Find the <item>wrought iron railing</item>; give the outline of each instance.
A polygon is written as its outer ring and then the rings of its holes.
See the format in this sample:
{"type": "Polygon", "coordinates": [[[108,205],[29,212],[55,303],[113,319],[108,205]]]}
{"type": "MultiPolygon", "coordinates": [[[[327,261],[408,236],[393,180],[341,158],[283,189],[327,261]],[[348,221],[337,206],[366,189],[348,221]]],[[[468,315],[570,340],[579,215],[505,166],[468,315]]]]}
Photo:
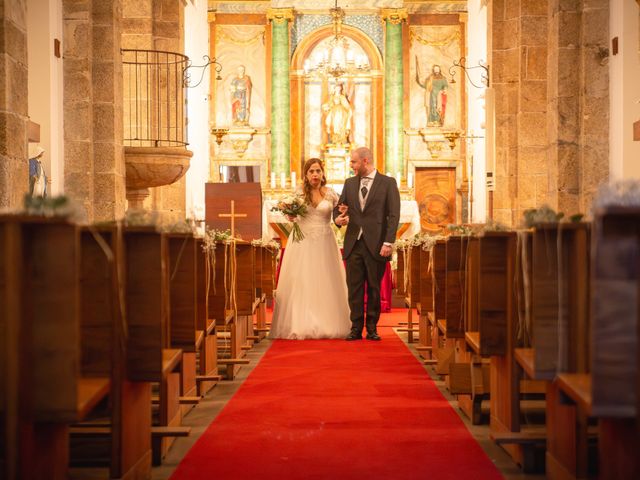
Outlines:
{"type": "Polygon", "coordinates": [[[124,120],[124,142],[126,146],[155,147],[167,147],[184,146],[188,145],[186,123],[185,86],[184,77],[189,58],[179,53],[151,50],[140,50],[122,49],[123,68],[124,120]]]}

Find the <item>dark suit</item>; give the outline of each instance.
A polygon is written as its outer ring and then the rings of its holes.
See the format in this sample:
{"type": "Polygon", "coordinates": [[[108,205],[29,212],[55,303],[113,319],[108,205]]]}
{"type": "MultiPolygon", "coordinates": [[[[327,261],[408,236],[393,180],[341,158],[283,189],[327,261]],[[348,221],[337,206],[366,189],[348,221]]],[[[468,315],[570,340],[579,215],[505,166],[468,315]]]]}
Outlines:
{"type": "MultiPolygon", "coordinates": [[[[395,179],[377,172],[370,187],[363,210],[360,205],[360,176],[355,176],[346,180],[338,204],[344,204],[348,206],[349,221],[344,238],[343,258],[346,262],[347,283],[352,326],[352,332],[360,335],[365,324],[364,297],[365,281],[367,285],[367,302],[366,323],[367,333],[375,333],[380,313],[380,284],[386,268],[386,262],[391,258],[381,256],[380,251],[384,242],[394,244],[399,221],[400,207],[400,197],[395,179]],[[358,240],[361,227],[362,234],[358,240]]],[[[333,214],[334,220],[340,214],[337,206],[333,214]]]]}

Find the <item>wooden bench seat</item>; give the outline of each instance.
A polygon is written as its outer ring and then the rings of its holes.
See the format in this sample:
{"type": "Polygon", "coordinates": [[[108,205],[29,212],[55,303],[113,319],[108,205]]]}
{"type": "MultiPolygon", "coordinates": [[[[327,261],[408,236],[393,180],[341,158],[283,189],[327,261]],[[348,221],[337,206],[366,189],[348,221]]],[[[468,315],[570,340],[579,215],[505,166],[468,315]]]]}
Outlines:
{"type": "Polygon", "coordinates": [[[547,442],[546,431],[543,427],[534,427],[523,429],[518,432],[493,432],[489,435],[495,443],[504,447],[513,446],[518,446],[522,452],[521,465],[523,472],[527,473],[540,472],[541,468],[544,464],[544,455],[545,447],[547,442]]]}
{"type": "Polygon", "coordinates": [[[204,330],[196,330],[195,335],[195,344],[196,350],[199,350],[201,347],[205,337],[205,333],[204,330]]]}
{"type": "Polygon", "coordinates": [[[515,360],[529,378],[534,378],[535,369],[534,368],[534,359],[535,353],[533,348],[516,348],[514,351],[515,360]]]}
{"type": "Polygon", "coordinates": [[[97,377],[93,378],[81,378],[78,380],[77,399],[77,413],[79,421],[85,418],[88,413],[109,393],[111,383],[109,378],[105,377],[97,377]]]}
{"type": "Polygon", "coordinates": [[[173,371],[179,365],[182,358],[182,350],[178,349],[162,349],[162,373],[164,378],[173,371]]]}
{"type": "Polygon", "coordinates": [[[480,355],[480,333],[475,331],[473,332],[465,332],[465,339],[466,343],[471,349],[474,353],[480,355]]]}
{"type": "Polygon", "coordinates": [[[590,415],[592,404],[592,395],[591,374],[582,373],[584,374],[576,373],[561,373],[557,375],[555,382],[557,383],[559,389],[579,406],[585,414],[590,415]]]}

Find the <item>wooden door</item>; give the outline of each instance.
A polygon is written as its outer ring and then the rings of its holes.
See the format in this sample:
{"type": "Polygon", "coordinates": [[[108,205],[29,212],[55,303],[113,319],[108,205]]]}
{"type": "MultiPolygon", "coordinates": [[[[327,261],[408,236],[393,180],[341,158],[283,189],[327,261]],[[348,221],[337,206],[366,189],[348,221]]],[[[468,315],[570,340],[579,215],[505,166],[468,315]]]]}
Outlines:
{"type": "Polygon", "coordinates": [[[437,232],[447,225],[456,222],[456,190],[455,186],[456,176],[455,168],[435,167],[428,167],[424,168],[416,168],[416,183],[415,194],[419,209],[421,221],[421,227],[423,231],[437,232]]]}

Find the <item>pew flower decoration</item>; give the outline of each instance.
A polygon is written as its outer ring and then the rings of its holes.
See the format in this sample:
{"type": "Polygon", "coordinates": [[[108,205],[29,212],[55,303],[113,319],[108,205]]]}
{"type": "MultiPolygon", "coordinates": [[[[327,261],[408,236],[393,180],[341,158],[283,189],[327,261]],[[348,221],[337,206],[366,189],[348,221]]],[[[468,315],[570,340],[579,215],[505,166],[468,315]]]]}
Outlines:
{"type": "Polygon", "coordinates": [[[23,201],[24,213],[27,215],[50,217],[58,217],[65,218],[71,221],[80,222],[84,220],[83,213],[78,207],[78,205],[73,202],[66,196],[62,195],[53,197],[33,196],[25,194],[23,201]]]}
{"type": "Polygon", "coordinates": [[[292,222],[292,228],[290,236],[293,242],[298,242],[304,239],[304,235],[298,223],[297,222],[298,218],[303,218],[307,212],[307,207],[303,195],[291,194],[281,198],[276,205],[270,210],[279,212],[288,217],[292,222]]]}
{"type": "Polygon", "coordinates": [[[204,252],[213,252],[216,248],[216,244],[220,242],[226,242],[232,239],[230,230],[226,230],[206,229],[205,234],[203,239],[203,243],[202,247],[204,252]]]}
{"type": "Polygon", "coordinates": [[[277,254],[280,250],[280,244],[275,240],[271,239],[271,240],[256,239],[251,241],[252,246],[265,248],[265,249],[273,254],[277,254]]]}

